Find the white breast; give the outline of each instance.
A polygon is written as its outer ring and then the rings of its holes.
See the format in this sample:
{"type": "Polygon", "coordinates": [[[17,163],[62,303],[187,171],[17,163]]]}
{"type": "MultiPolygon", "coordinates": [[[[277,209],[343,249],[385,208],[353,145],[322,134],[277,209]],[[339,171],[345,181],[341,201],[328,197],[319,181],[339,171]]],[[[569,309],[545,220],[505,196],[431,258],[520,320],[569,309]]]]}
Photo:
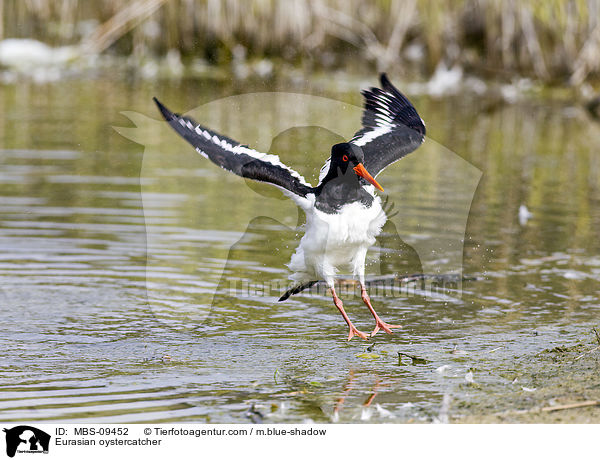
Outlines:
{"type": "Polygon", "coordinates": [[[364,275],[364,262],[367,249],[375,243],[375,238],[380,232],[387,219],[381,205],[380,197],[375,197],[371,207],[365,207],[362,203],[357,202],[346,205],[336,214],[328,214],[320,211],[313,207],[307,211],[307,221],[305,234],[300,243],[288,266],[294,272],[289,278],[295,281],[300,282],[323,279],[331,285],[334,277],[338,272],[348,269],[355,275],[364,275]]]}

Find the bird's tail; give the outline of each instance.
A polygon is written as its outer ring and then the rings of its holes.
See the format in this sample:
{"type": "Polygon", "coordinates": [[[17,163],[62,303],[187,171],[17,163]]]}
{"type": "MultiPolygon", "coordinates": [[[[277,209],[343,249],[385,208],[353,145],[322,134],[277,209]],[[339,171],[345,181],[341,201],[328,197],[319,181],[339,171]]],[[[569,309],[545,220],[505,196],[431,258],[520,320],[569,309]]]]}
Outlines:
{"type": "Polygon", "coordinates": [[[311,287],[319,281],[310,281],[293,287],[286,291],[279,299],[280,302],[283,301],[287,300],[291,295],[294,295],[306,289],[311,287]]]}

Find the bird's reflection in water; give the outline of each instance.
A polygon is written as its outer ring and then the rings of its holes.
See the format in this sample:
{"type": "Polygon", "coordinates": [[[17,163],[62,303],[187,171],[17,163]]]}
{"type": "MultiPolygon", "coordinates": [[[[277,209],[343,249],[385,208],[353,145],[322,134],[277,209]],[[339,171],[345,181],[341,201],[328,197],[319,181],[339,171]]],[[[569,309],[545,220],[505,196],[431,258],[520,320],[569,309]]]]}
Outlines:
{"type": "MultiPolygon", "coordinates": [[[[343,387],[342,394],[338,399],[334,405],[332,419],[332,421],[336,422],[340,420],[340,414],[344,408],[344,404],[355,388],[357,377],[354,369],[350,369],[347,381],[343,387]]],[[[370,412],[365,410],[371,407],[376,397],[381,386],[383,386],[381,378],[376,378],[370,388],[370,394],[362,404],[360,418],[362,420],[370,418],[370,412]]],[[[356,389],[356,391],[361,393],[364,391],[356,389]]]]}

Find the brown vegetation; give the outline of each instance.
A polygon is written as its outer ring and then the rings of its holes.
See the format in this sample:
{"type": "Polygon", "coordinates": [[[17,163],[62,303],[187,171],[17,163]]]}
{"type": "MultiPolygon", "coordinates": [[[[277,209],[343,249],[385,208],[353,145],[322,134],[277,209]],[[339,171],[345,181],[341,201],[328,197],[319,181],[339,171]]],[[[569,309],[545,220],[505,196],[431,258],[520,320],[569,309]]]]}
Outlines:
{"type": "Polygon", "coordinates": [[[515,74],[531,76],[547,82],[568,82],[575,85],[600,77],[600,0],[541,1],[493,0],[287,0],[98,0],[91,2],[80,0],[0,0],[0,37],[33,37],[53,45],[83,43],[88,51],[99,53],[107,50],[118,54],[161,55],[174,48],[184,56],[201,57],[213,63],[228,62],[238,52],[250,57],[268,57],[317,66],[344,66],[360,60],[384,70],[399,67],[423,74],[430,74],[440,62],[458,63],[469,70],[484,74],[511,76],[515,74]]]}

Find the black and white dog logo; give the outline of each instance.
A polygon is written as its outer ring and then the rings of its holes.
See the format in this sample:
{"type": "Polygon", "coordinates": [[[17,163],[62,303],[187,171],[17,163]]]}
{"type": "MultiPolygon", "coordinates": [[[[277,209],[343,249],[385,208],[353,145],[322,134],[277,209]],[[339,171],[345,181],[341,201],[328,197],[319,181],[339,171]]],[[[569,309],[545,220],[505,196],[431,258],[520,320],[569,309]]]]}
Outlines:
{"type": "Polygon", "coordinates": [[[17,452],[22,453],[48,453],[51,436],[45,432],[37,428],[29,426],[22,425],[8,429],[4,429],[6,436],[6,452],[9,457],[14,457],[17,452]]]}

